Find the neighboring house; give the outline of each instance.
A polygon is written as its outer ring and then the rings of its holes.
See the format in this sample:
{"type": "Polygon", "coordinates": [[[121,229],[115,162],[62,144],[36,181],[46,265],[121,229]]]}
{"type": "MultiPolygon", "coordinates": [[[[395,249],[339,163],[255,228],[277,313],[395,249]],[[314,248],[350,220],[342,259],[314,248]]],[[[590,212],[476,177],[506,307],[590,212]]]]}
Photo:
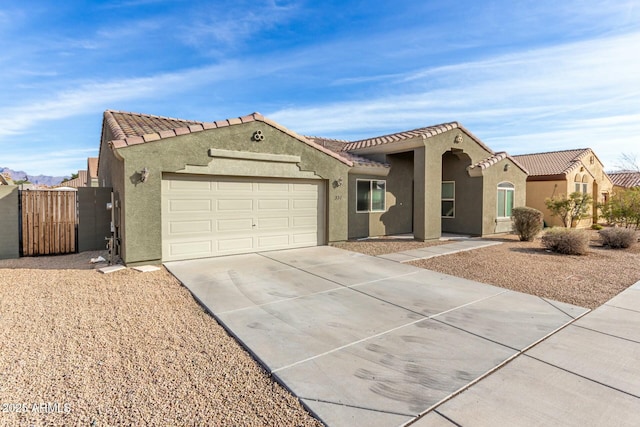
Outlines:
{"type": "Polygon", "coordinates": [[[243,117],[214,122],[200,122],[106,110],[103,121],[98,171],[99,185],[114,188],[114,228],[120,247],[120,255],[126,264],[135,264],[321,245],[349,238],[409,233],[422,240],[439,238],[443,232],[485,235],[511,230],[511,208],[525,205],[526,170],[505,153],[495,153],[456,122],[360,141],[350,142],[302,136],[256,113],[243,117]]]}
{"type": "Polygon", "coordinates": [[[98,187],[98,157],[91,157],[87,159],[87,176],[86,187],[98,187]]]}
{"type": "Polygon", "coordinates": [[[619,190],[623,190],[640,187],[640,171],[618,171],[614,172],[610,172],[607,174],[611,180],[613,184],[614,191],[619,190]]]}
{"type": "Polygon", "coordinates": [[[78,177],[65,181],[61,182],[58,187],[68,187],[72,188],[87,187],[87,170],[78,170],[78,177]]]}
{"type": "Polygon", "coordinates": [[[545,200],[549,198],[567,196],[574,192],[589,193],[594,199],[588,217],[576,224],[577,227],[587,227],[597,220],[598,213],[597,204],[606,202],[609,198],[613,188],[613,184],[605,172],[602,163],[590,148],[519,155],[512,156],[529,171],[529,176],[527,180],[526,204],[543,212],[546,224],[550,226],[563,226],[561,218],[551,216],[551,212],[546,207],[545,200]]]}

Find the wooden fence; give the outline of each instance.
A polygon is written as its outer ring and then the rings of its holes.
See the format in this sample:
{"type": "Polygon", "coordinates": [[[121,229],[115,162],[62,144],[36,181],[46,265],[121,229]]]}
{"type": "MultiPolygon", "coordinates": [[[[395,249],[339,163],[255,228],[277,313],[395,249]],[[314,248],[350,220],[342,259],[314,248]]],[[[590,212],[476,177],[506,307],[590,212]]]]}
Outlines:
{"type": "Polygon", "coordinates": [[[76,191],[54,191],[30,190],[21,192],[20,200],[21,224],[21,256],[47,255],[73,253],[77,251],[76,244],[77,240],[76,235],[78,220],[76,197],[76,191]]]}

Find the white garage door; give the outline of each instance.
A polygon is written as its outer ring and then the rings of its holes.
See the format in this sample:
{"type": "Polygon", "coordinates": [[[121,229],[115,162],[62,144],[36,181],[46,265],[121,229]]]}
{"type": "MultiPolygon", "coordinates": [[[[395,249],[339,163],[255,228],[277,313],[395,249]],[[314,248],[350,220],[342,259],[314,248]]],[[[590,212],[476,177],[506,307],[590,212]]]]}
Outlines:
{"type": "Polygon", "coordinates": [[[162,184],[162,232],[164,261],[188,259],[311,246],[324,244],[325,229],[324,187],[322,181],[292,179],[287,180],[228,178],[197,176],[168,175],[164,177],[162,184]]]}

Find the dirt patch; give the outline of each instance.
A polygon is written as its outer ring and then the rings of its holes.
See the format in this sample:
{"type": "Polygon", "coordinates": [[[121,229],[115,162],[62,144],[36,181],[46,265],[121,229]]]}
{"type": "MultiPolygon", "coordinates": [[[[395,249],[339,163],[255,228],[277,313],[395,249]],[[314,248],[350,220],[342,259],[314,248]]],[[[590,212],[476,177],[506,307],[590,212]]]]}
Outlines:
{"type": "Polygon", "coordinates": [[[387,237],[389,238],[374,238],[362,240],[352,240],[344,242],[332,243],[331,246],[343,249],[375,256],[398,252],[451,243],[451,241],[443,241],[439,240],[422,242],[410,239],[387,237]]]}
{"type": "MultiPolygon", "coordinates": [[[[551,253],[545,250],[538,239],[533,242],[520,242],[515,235],[502,235],[488,239],[502,242],[502,244],[429,259],[409,262],[413,265],[448,274],[589,308],[595,308],[601,305],[628,287],[640,280],[640,243],[627,250],[616,250],[603,248],[598,233],[589,229],[591,240],[588,254],[583,256],[570,256],[551,253]]],[[[369,240],[366,245],[359,245],[352,250],[373,255],[387,253],[386,243],[369,240]]],[[[405,244],[401,242],[394,242],[387,248],[396,251],[414,249],[417,242],[410,241],[405,244]]]]}
{"type": "Polygon", "coordinates": [[[164,269],[150,273],[139,273],[130,269],[106,275],[94,271],[88,259],[104,253],[94,252],[66,256],[27,258],[0,261],[0,344],[0,403],[6,406],[0,414],[0,425],[282,425],[318,426],[322,425],[307,413],[293,396],[275,382],[225,330],[195,302],[190,293],[164,269]]]}

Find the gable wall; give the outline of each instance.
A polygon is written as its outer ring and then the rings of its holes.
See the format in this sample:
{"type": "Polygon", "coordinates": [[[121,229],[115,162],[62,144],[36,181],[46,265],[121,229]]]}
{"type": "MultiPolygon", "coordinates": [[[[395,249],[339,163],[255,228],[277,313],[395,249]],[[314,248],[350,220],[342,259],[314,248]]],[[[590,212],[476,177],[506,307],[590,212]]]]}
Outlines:
{"type": "Polygon", "coordinates": [[[502,160],[484,171],[483,175],[484,181],[483,180],[484,188],[483,189],[484,197],[482,225],[482,235],[487,235],[512,231],[512,219],[498,218],[497,211],[497,188],[500,183],[504,182],[508,182],[514,185],[514,207],[521,207],[527,204],[528,189],[527,184],[527,174],[523,171],[511,160],[507,158],[502,160]],[[504,169],[507,164],[507,170],[504,169]]]}

